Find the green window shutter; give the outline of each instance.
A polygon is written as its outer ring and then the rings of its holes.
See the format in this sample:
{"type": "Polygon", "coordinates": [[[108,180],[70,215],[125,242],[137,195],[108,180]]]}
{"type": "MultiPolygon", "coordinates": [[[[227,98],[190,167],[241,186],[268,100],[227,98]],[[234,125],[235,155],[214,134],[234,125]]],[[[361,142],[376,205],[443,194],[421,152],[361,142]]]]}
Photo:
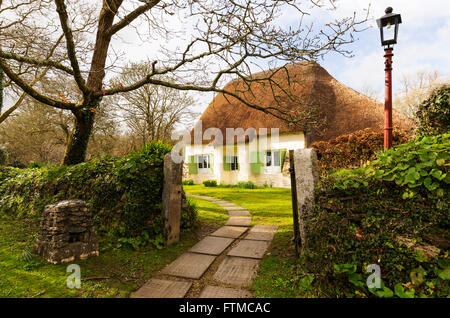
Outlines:
{"type": "Polygon", "coordinates": [[[280,156],[281,160],[280,165],[280,169],[282,172],[284,164],[286,158],[286,154],[287,150],[285,149],[281,149],[280,152],[280,156]]]}
{"type": "Polygon", "coordinates": [[[189,174],[197,174],[198,172],[198,167],[197,163],[195,159],[195,156],[189,156],[188,168],[189,174]]]}
{"type": "Polygon", "coordinates": [[[207,155],[209,156],[210,166],[210,172],[213,173],[214,173],[214,156],[212,155],[207,155]]]}
{"type": "Polygon", "coordinates": [[[262,152],[251,152],[250,156],[250,160],[251,172],[254,173],[262,173],[264,170],[264,164],[263,160],[264,156],[262,152]]]}
{"type": "Polygon", "coordinates": [[[231,162],[230,164],[227,160],[227,156],[224,156],[223,159],[223,170],[226,171],[230,171],[231,169],[231,162]]]}

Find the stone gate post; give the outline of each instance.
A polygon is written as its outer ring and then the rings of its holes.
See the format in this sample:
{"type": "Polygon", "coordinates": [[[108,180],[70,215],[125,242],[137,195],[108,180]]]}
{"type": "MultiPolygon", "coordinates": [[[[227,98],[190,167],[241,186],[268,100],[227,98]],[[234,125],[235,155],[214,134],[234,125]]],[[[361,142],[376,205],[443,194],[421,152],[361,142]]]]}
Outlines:
{"type": "Polygon", "coordinates": [[[294,161],[296,185],[299,217],[299,228],[301,243],[303,249],[307,247],[308,237],[307,228],[309,220],[313,214],[313,208],[315,201],[315,189],[319,180],[317,156],[315,150],[311,148],[305,149],[298,149],[294,151],[294,161]]]}

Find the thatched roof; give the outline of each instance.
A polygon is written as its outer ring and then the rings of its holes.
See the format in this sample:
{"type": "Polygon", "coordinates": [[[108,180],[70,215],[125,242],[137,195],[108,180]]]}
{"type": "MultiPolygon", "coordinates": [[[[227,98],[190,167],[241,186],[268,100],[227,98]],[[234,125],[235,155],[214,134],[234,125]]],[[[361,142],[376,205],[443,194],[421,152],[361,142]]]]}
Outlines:
{"type": "MultiPolygon", "coordinates": [[[[249,107],[234,97],[226,96],[222,94],[217,95],[201,116],[202,126],[202,134],[207,128],[216,127],[221,130],[225,140],[226,128],[236,128],[240,127],[245,130],[251,127],[256,129],[265,128],[279,128],[280,134],[306,131],[308,145],[316,141],[327,140],[362,129],[369,128],[375,131],[383,131],[384,123],[384,105],[359,93],[337,81],[323,68],[319,64],[312,62],[302,62],[300,63],[288,64],[281,68],[271,77],[271,81],[267,80],[268,72],[263,72],[251,75],[253,81],[249,87],[240,79],[234,80],[225,85],[224,90],[234,92],[248,102],[266,107],[277,107],[284,113],[274,112],[281,116],[290,116],[300,121],[295,124],[291,124],[284,120],[249,107]]],[[[411,120],[394,110],[393,115],[394,129],[410,130],[412,126],[411,120]]]]}

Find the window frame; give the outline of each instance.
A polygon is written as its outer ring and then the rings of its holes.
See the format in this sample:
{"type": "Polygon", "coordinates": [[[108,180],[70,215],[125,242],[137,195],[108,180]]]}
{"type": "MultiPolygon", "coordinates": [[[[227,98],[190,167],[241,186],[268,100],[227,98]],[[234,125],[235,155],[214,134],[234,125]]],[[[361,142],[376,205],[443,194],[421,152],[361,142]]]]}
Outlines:
{"type": "Polygon", "coordinates": [[[210,163],[211,165],[210,155],[208,154],[199,154],[201,155],[197,155],[197,161],[198,173],[209,173],[210,171],[210,163]],[[206,164],[206,168],[205,166],[206,164]]]}
{"type": "Polygon", "coordinates": [[[281,162],[281,151],[277,149],[273,149],[275,150],[267,150],[264,152],[265,156],[264,161],[264,169],[266,173],[276,173],[280,172],[281,162]],[[268,157],[270,157],[270,161],[268,163],[268,157]],[[274,164],[278,161],[278,165],[274,164]],[[270,163],[269,165],[267,164],[270,163]]]}

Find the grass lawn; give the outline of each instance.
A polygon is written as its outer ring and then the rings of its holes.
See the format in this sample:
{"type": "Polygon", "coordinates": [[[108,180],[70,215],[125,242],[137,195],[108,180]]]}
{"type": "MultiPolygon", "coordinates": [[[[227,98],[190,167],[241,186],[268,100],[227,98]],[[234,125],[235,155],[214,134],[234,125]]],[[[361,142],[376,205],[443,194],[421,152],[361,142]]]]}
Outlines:
{"type": "Polygon", "coordinates": [[[259,224],[267,224],[278,225],[279,227],[268,254],[261,262],[257,277],[253,283],[252,289],[255,297],[318,297],[317,292],[309,289],[309,282],[310,276],[306,273],[299,271],[296,262],[294,247],[290,240],[293,238],[293,229],[291,197],[290,189],[274,188],[247,189],[237,188],[205,187],[204,185],[184,185],[183,188],[188,193],[216,197],[232,202],[249,210],[253,217],[252,225],[259,224]]]}
{"type": "Polygon", "coordinates": [[[206,228],[217,228],[224,224],[228,218],[226,211],[214,204],[203,200],[197,200],[191,199],[198,207],[200,223],[196,230],[182,232],[181,241],[166,248],[160,250],[153,247],[148,247],[137,250],[128,247],[116,248],[105,248],[106,244],[100,244],[100,256],[91,258],[87,260],[73,262],[81,266],[81,289],[70,289],[66,287],[66,279],[72,273],[66,273],[67,264],[59,265],[53,265],[35,256],[29,254],[39,226],[39,220],[33,219],[22,219],[18,220],[0,219],[0,297],[127,297],[142,285],[156,272],[172,261],[197,242],[199,233],[206,228]]]}

